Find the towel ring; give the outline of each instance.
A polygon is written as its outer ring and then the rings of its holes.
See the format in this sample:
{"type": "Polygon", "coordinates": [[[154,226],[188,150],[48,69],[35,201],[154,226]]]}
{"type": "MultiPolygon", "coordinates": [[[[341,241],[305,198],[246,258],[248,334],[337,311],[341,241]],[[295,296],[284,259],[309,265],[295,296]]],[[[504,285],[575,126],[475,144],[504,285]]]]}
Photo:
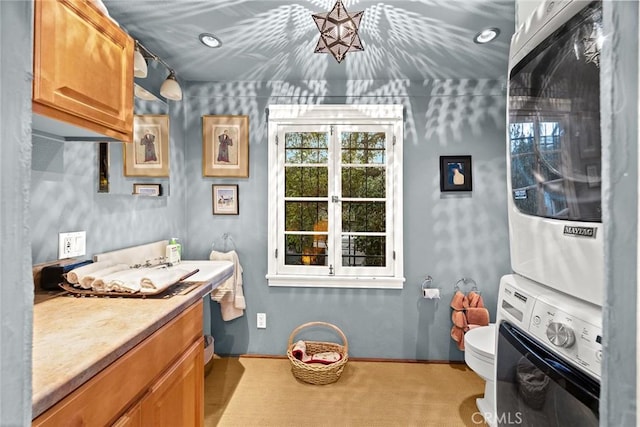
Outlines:
{"type": "Polygon", "coordinates": [[[423,290],[431,288],[431,285],[433,280],[431,276],[429,274],[424,280],[422,283],[421,287],[422,289],[423,290]]]}
{"type": "Polygon", "coordinates": [[[224,232],[212,245],[212,250],[216,250],[222,252],[228,252],[232,250],[236,250],[235,243],[229,232],[224,232]]]}
{"type": "Polygon", "coordinates": [[[468,283],[472,283],[472,291],[478,291],[477,285],[475,281],[471,278],[467,278],[463,277],[456,282],[454,286],[454,291],[456,291],[460,290],[460,284],[462,284],[462,286],[466,286],[468,283]]]}

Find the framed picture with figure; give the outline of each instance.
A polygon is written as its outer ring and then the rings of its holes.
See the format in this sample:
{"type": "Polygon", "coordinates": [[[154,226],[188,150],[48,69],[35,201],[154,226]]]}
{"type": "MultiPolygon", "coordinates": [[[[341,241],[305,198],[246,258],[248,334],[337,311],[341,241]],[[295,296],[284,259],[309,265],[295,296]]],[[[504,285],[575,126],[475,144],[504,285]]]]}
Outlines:
{"type": "Polygon", "coordinates": [[[472,170],[471,155],[464,155],[462,156],[440,156],[440,186],[441,192],[472,191],[472,170]]]}
{"type": "Polygon", "coordinates": [[[247,115],[206,115],[202,117],[203,135],[203,177],[221,177],[244,178],[249,177],[249,120],[247,115]]]}
{"type": "Polygon", "coordinates": [[[124,143],[123,155],[124,175],[128,177],[140,176],[143,177],[169,177],[169,115],[134,115],[133,138],[133,143],[124,143]]]}

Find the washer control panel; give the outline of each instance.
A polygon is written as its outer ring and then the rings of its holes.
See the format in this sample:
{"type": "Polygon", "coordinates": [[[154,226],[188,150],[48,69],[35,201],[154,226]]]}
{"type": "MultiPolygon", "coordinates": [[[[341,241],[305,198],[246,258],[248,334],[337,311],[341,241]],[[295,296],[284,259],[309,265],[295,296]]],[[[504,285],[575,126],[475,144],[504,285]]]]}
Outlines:
{"type": "Polygon", "coordinates": [[[600,319],[590,307],[584,308],[573,304],[569,305],[564,305],[560,308],[549,301],[545,301],[544,297],[540,297],[536,302],[532,312],[529,332],[536,337],[546,346],[553,351],[562,355],[566,359],[600,379],[601,372],[602,346],[601,342],[602,330],[600,325],[596,325],[586,319],[600,319]]]}

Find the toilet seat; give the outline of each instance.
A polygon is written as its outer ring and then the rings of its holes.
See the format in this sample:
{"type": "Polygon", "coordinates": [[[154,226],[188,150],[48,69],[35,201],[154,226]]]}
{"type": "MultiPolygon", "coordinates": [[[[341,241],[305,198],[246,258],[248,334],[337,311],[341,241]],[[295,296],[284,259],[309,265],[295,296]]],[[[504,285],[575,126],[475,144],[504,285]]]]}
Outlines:
{"type": "Polygon", "coordinates": [[[491,359],[492,362],[495,357],[495,323],[492,323],[485,327],[480,327],[469,330],[465,335],[465,351],[471,351],[479,357],[486,359],[491,359]]]}
{"type": "Polygon", "coordinates": [[[495,324],[489,324],[488,326],[475,328],[465,333],[465,362],[473,371],[486,380],[490,380],[493,376],[495,355],[495,324]]]}

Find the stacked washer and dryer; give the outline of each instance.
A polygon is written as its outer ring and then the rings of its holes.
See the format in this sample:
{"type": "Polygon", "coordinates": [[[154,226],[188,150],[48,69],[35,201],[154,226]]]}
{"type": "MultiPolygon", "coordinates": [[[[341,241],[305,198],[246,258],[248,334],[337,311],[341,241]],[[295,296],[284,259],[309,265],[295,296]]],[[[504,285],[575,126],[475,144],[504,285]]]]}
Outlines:
{"type": "MultiPolygon", "coordinates": [[[[558,1],[546,0],[512,37],[509,65],[507,147],[508,210],[512,274],[503,277],[500,284],[494,340],[489,346],[495,353],[485,352],[488,361],[493,357],[493,374],[487,383],[484,399],[478,399],[478,406],[490,426],[518,425],[529,426],[597,426],[599,422],[599,403],[602,350],[602,316],[604,255],[603,248],[601,194],[600,81],[600,52],[603,38],[601,1],[558,1]]],[[[475,345],[468,358],[478,360],[475,345]]]]}

